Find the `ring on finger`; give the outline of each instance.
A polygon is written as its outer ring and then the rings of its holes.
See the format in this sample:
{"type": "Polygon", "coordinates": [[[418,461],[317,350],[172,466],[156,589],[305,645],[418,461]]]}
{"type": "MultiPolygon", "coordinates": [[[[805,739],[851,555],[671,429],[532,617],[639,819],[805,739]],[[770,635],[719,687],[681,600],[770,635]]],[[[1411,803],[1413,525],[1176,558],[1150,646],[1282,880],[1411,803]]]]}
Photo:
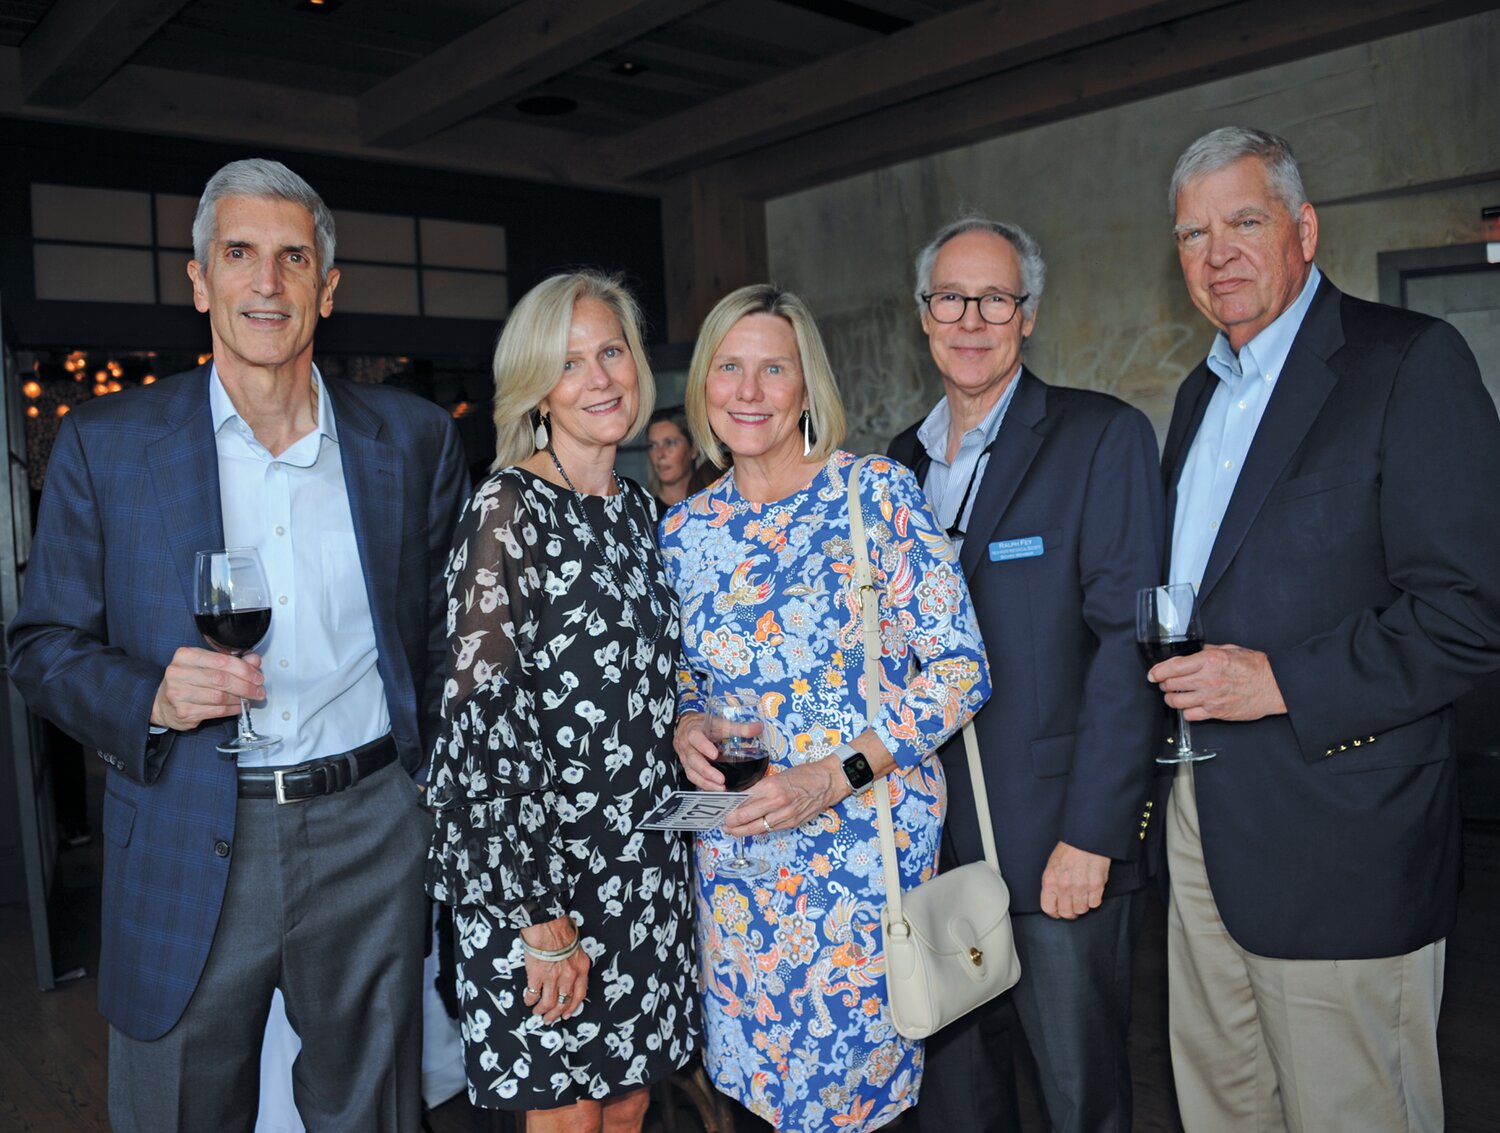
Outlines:
{"type": "Polygon", "coordinates": [[[773,827],[767,815],[762,815],[762,822],[766,833],[770,833],[773,832],[773,827]]]}

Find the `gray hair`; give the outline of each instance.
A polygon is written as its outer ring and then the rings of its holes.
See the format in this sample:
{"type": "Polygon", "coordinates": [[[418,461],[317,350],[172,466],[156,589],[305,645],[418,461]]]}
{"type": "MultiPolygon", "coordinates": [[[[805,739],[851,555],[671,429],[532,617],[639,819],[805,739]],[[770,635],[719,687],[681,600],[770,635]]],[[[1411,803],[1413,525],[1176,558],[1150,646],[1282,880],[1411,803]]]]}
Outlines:
{"type": "Polygon", "coordinates": [[[916,289],[914,293],[919,315],[927,310],[922,295],[931,290],[933,269],[940,249],[957,236],[974,231],[989,232],[1006,240],[1015,250],[1019,261],[1022,292],[1028,296],[1021,309],[1024,317],[1034,316],[1044,289],[1047,269],[1037,241],[1017,225],[989,219],[976,213],[958,219],[939,230],[917,254],[915,264],[916,289]]]}
{"type": "Polygon", "coordinates": [[[193,223],[192,236],[194,257],[201,265],[208,262],[210,247],[216,235],[216,203],[227,197],[269,198],[286,201],[302,206],[310,213],[314,221],[320,279],[325,280],[335,263],[335,225],[333,215],[321,198],[306,181],[283,164],[269,159],[254,158],[232,162],[223,167],[210,178],[200,199],[193,223]]]}
{"type": "Polygon", "coordinates": [[[1294,218],[1307,198],[1296,160],[1288,141],[1274,134],[1246,127],[1230,126],[1213,130],[1194,141],[1178,158],[1170,184],[1168,198],[1169,215],[1175,220],[1178,196],[1189,183],[1222,169],[1246,157],[1255,157],[1264,164],[1273,191],[1294,218]]]}

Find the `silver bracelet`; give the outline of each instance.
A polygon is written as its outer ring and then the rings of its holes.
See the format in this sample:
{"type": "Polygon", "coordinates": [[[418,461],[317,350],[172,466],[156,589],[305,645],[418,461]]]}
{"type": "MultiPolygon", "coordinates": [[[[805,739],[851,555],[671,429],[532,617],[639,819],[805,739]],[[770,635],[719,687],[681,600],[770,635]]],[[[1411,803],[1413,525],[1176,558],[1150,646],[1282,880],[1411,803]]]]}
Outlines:
{"type": "Polygon", "coordinates": [[[556,962],[566,959],[576,952],[580,946],[581,938],[581,932],[575,924],[575,935],[570,944],[559,950],[545,950],[534,947],[521,936],[523,947],[528,955],[540,960],[548,962],[556,962]]]}

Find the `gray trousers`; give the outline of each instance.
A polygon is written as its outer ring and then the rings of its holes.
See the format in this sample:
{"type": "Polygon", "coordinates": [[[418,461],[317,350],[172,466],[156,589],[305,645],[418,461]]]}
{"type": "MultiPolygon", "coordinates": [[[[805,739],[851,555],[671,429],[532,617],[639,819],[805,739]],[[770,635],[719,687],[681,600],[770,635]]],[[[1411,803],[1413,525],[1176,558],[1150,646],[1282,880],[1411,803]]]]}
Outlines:
{"type": "Polygon", "coordinates": [[[407,773],[395,762],[343,792],[283,806],[271,800],[239,800],[230,876],[217,930],[204,970],[181,1020],[160,1040],[137,1041],[110,1027],[108,1109],[116,1133],[250,1133],[257,1118],[261,1040],[273,990],[282,988],[289,1018],[304,1045],[293,1067],[294,1098],[308,1132],[412,1133],[420,1126],[420,1001],[426,906],[421,880],[431,822],[407,773]]]}
{"type": "Polygon", "coordinates": [[[1132,1084],[1128,1056],[1133,943],[1145,910],[1146,892],[1136,891],[1107,897],[1099,907],[1074,920],[1053,919],[1040,912],[1013,915],[1012,924],[1023,976],[1012,993],[1026,1039],[1034,1057],[1052,1131],[1059,1133],[1128,1133],[1132,1126],[1132,1084]]]}

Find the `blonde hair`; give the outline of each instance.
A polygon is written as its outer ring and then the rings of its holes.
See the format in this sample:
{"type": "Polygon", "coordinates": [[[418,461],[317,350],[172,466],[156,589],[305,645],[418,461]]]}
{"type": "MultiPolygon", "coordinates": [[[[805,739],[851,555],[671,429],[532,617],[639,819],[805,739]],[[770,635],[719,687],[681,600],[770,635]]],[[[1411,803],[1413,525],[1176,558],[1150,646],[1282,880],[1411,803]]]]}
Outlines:
{"type": "Polygon", "coordinates": [[[771,314],[790,322],[796,338],[814,439],[809,459],[825,460],[841,445],[846,433],[846,419],[838,389],[822,339],[810,312],[801,298],[772,284],[756,284],[740,288],[721,299],[707,315],[701,327],[690,364],[685,391],[685,406],[689,428],[701,454],[719,470],[727,466],[723,448],[708,419],[706,388],[713,357],[737,321],[751,314],[771,314]]]}
{"type": "Polygon", "coordinates": [[[655,398],[654,380],[642,345],[640,308],[620,277],[589,270],[552,275],[531,289],[512,310],[500,335],[493,358],[496,453],[492,471],[519,463],[535,452],[533,412],[561,381],[575,306],[582,299],[595,299],[607,305],[618,319],[637,373],[639,408],[627,439],[638,434],[651,416],[655,398]]]}

